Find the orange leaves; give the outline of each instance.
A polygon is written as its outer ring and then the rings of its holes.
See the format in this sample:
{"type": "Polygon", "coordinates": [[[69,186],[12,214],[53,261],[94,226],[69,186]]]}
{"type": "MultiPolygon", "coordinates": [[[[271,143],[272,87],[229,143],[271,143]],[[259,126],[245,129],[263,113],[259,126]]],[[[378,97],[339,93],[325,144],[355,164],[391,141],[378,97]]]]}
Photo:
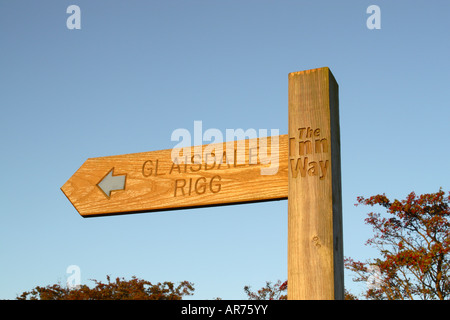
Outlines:
{"type": "Polygon", "coordinates": [[[186,281],[181,282],[177,287],[171,282],[159,283],[155,285],[148,281],[137,278],[133,276],[131,280],[127,280],[117,277],[113,283],[108,275],[107,277],[107,283],[102,283],[101,281],[93,280],[96,285],[92,288],[82,285],[75,289],[69,289],[58,284],[45,287],[36,287],[29,292],[25,292],[16,299],[21,300],[181,300],[183,296],[192,295],[194,290],[193,284],[186,281]]]}
{"type": "Polygon", "coordinates": [[[447,197],[441,188],[437,193],[424,194],[417,196],[413,191],[403,200],[389,200],[384,194],[372,196],[370,198],[358,197],[356,205],[380,206],[386,210],[382,213],[368,212],[365,222],[373,227],[374,235],[365,243],[378,249],[381,258],[366,262],[359,262],[347,257],[344,266],[359,275],[354,281],[366,281],[370,277],[368,265],[376,265],[383,276],[383,281],[379,291],[367,290],[366,297],[373,299],[443,299],[450,296],[450,265],[449,261],[450,245],[450,193],[447,197]]]}
{"type": "Polygon", "coordinates": [[[250,286],[245,286],[244,289],[247,295],[249,300],[286,300],[287,296],[285,292],[287,291],[287,280],[282,283],[279,279],[274,285],[269,281],[267,281],[265,286],[260,289],[256,292],[250,291],[250,286]]]}

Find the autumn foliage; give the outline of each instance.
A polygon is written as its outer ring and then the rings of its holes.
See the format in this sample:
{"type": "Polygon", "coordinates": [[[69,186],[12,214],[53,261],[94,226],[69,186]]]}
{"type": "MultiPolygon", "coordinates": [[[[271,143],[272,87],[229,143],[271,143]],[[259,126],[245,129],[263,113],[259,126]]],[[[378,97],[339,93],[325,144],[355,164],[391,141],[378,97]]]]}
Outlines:
{"type": "Polygon", "coordinates": [[[249,300],[287,300],[287,280],[282,283],[279,279],[274,285],[269,281],[267,281],[265,286],[258,290],[259,291],[254,292],[250,290],[250,286],[244,286],[244,290],[249,300]]]}
{"type": "Polygon", "coordinates": [[[123,278],[117,278],[112,283],[109,276],[107,276],[107,283],[103,283],[94,279],[95,285],[92,289],[86,285],[80,285],[76,288],[71,289],[67,287],[56,284],[43,287],[37,287],[28,292],[23,293],[16,299],[21,300],[181,300],[183,296],[192,295],[194,290],[192,283],[184,281],[176,286],[173,282],[168,282],[153,284],[151,282],[133,277],[130,281],[123,278]]]}
{"type": "MultiPolygon", "coordinates": [[[[412,300],[419,299],[428,300],[435,299],[446,300],[450,299],[450,196],[440,190],[436,193],[425,194],[418,196],[413,192],[408,195],[405,200],[391,200],[385,195],[376,195],[368,198],[358,197],[356,206],[361,205],[382,208],[382,213],[372,212],[368,213],[365,222],[373,228],[373,237],[367,240],[366,245],[376,248],[380,257],[363,262],[345,257],[345,267],[356,274],[354,281],[366,283],[367,289],[362,295],[367,299],[380,300],[384,299],[393,300],[403,299],[412,300]]],[[[95,286],[80,285],[73,290],[58,284],[42,287],[37,287],[18,296],[17,300],[180,300],[185,296],[192,295],[194,290],[193,284],[185,280],[177,285],[171,282],[154,283],[133,277],[130,281],[119,277],[112,281],[108,275],[106,284],[93,279],[95,286]]],[[[265,286],[254,293],[248,285],[243,288],[249,300],[287,300],[287,282],[279,280],[274,284],[267,282],[265,286]]],[[[346,290],[345,300],[353,300],[358,298],[346,290]]]]}
{"type": "Polygon", "coordinates": [[[368,287],[364,295],[366,299],[387,299],[391,300],[404,299],[412,300],[419,299],[427,300],[432,299],[438,299],[442,300],[450,298],[450,267],[449,263],[450,241],[450,212],[449,208],[450,196],[446,196],[441,189],[439,192],[417,196],[414,192],[410,193],[405,200],[391,200],[384,195],[376,195],[369,198],[358,197],[356,205],[379,206],[383,209],[383,213],[370,212],[365,220],[367,224],[372,226],[375,235],[367,241],[366,245],[374,247],[378,250],[380,257],[366,262],[355,261],[351,258],[345,258],[345,267],[357,274],[355,281],[366,282],[368,287]]]}

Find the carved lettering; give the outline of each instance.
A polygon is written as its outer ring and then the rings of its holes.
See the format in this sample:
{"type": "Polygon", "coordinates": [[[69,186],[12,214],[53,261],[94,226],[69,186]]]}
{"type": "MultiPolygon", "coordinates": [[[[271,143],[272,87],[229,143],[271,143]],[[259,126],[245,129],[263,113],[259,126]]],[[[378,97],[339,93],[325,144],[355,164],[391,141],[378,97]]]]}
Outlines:
{"type": "MultiPolygon", "coordinates": [[[[197,194],[201,194],[205,193],[206,189],[206,179],[205,177],[201,177],[197,179],[195,183],[195,191],[197,194]]],[[[191,180],[193,179],[188,179],[191,180]]]]}
{"type": "Polygon", "coordinates": [[[177,179],[176,181],[175,179],[175,184],[174,197],[178,196],[177,195],[177,190],[180,189],[182,195],[184,195],[184,187],[186,184],[186,180],[184,179],[177,179]]]}
{"type": "Polygon", "coordinates": [[[297,178],[299,170],[300,170],[301,177],[305,177],[306,175],[306,169],[308,161],[308,159],[306,156],[303,160],[303,162],[301,158],[298,158],[296,163],[294,167],[294,159],[290,159],[291,165],[292,174],[293,178],[297,178]]]}
{"type": "Polygon", "coordinates": [[[312,146],[311,141],[307,140],[308,141],[300,141],[298,145],[299,145],[299,150],[298,155],[302,155],[311,154],[312,152],[312,146]]]}
{"type": "Polygon", "coordinates": [[[183,179],[176,179],[174,186],[174,197],[181,196],[202,195],[208,191],[212,193],[216,193],[220,192],[221,188],[221,176],[217,175],[210,178],[203,177],[183,179]]]}
{"type": "Polygon", "coordinates": [[[319,161],[320,169],[321,167],[321,173],[320,178],[322,181],[325,177],[327,173],[328,165],[329,161],[327,160],[323,161],[319,161]]]}
{"type": "Polygon", "coordinates": [[[321,128],[306,127],[302,127],[298,129],[298,135],[289,138],[289,153],[291,172],[293,178],[301,177],[304,178],[308,176],[312,177],[316,176],[322,181],[327,175],[329,164],[329,160],[320,155],[326,155],[329,151],[329,145],[326,137],[321,137],[321,128]]]}
{"type": "Polygon", "coordinates": [[[324,139],[316,140],[315,141],[315,153],[319,153],[324,152],[322,153],[328,152],[328,144],[327,139],[323,138],[324,139]]]}
{"type": "Polygon", "coordinates": [[[191,160],[192,160],[191,164],[190,169],[192,172],[196,172],[200,170],[202,165],[201,160],[201,155],[199,154],[193,154],[191,160]]]}
{"type": "Polygon", "coordinates": [[[160,172],[158,172],[159,168],[159,161],[158,159],[154,162],[151,160],[149,160],[145,161],[142,167],[142,173],[144,177],[149,177],[153,175],[154,176],[164,175],[164,173],[160,172]]]}
{"type": "Polygon", "coordinates": [[[221,177],[217,175],[211,178],[210,187],[210,191],[213,193],[218,193],[221,189],[221,185],[220,180],[221,182],[221,177]],[[215,182],[214,184],[214,180],[218,180],[215,182]]]}
{"type": "Polygon", "coordinates": [[[180,167],[178,163],[173,162],[171,168],[169,172],[169,174],[172,174],[172,171],[175,169],[173,168],[177,168],[179,174],[180,172],[181,174],[181,170],[180,167]]]}
{"type": "Polygon", "coordinates": [[[142,173],[144,177],[148,177],[152,175],[153,169],[153,162],[152,160],[149,160],[145,161],[142,167],[142,173]]]}
{"type": "MultiPolygon", "coordinates": [[[[222,190],[222,177],[214,174],[220,170],[232,170],[235,168],[243,168],[261,164],[272,164],[274,158],[278,164],[278,159],[274,155],[268,156],[266,148],[262,157],[259,152],[261,148],[256,144],[250,144],[247,152],[233,148],[227,150],[219,149],[210,150],[204,153],[203,160],[201,153],[184,153],[172,158],[170,164],[161,159],[149,159],[143,162],[140,168],[143,177],[151,179],[163,175],[174,176],[168,177],[172,184],[173,196],[178,197],[201,195],[209,193],[213,194],[218,193],[222,190]]],[[[315,170],[309,168],[315,164],[310,164],[307,159],[300,166],[297,162],[298,169],[303,177],[310,169],[310,174],[316,174],[315,171],[320,172],[320,167],[318,164],[315,170]]],[[[308,140],[305,144],[305,153],[310,153],[314,152],[313,142],[308,140]]],[[[305,136],[315,136],[321,132],[310,128],[305,128],[305,136]]],[[[272,144],[278,146],[278,139],[275,144],[272,137],[272,144]]],[[[289,148],[297,149],[294,145],[289,148]]],[[[294,138],[293,143],[297,143],[294,138]]]]}

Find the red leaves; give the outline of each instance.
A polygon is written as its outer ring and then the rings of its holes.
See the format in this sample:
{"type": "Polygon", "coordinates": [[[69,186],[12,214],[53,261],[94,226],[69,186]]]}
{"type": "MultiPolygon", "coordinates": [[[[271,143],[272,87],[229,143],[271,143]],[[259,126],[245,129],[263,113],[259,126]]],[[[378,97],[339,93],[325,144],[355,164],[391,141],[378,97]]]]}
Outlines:
{"type": "Polygon", "coordinates": [[[127,280],[117,277],[113,283],[108,275],[107,278],[108,283],[103,283],[94,279],[96,286],[92,288],[82,284],[78,289],[69,289],[58,284],[45,287],[35,287],[32,291],[23,293],[16,299],[21,300],[113,300],[181,300],[184,295],[191,295],[194,290],[192,282],[183,281],[177,287],[171,282],[158,283],[154,286],[151,282],[140,279],[133,276],[131,280],[127,280]]]}
{"type": "Polygon", "coordinates": [[[365,198],[361,196],[357,197],[357,199],[358,203],[354,205],[356,205],[360,204],[369,205],[374,206],[372,205],[378,204],[386,207],[390,205],[389,199],[383,194],[384,195],[378,195],[372,196],[368,199],[365,199],[365,198]]]}
{"type": "Polygon", "coordinates": [[[244,289],[247,295],[249,300],[287,300],[287,295],[282,293],[287,290],[287,280],[282,283],[279,279],[273,286],[270,281],[266,281],[266,286],[260,289],[256,292],[250,291],[250,286],[245,286],[244,289]]]}
{"type": "Polygon", "coordinates": [[[450,212],[449,208],[450,194],[446,197],[444,191],[440,190],[436,193],[426,194],[418,196],[412,191],[404,200],[390,200],[384,195],[376,195],[369,198],[357,197],[358,205],[367,205],[372,206],[379,205],[385,209],[384,214],[369,212],[365,222],[373,227],[374,236],[367,241],[366,245],[371,245],[379,249],[381,258],[371,262],[356,262],[349,258],[345,259],[345,266],[359,275],[354,281],[365,281],[369,278],[368,265],[376,265],[383,276],[381,290],[369,290],[365,293],[368,298],[409,299],[421,298],[425,299],[436,298],[441,299],[450,296],[450,266],[449,262],[450,244],[450,212]]]}
{"type": "Polygon", "coordinates": [[[279,288],[280,291],[284,291],[287,290],[287,280],[281,284],[279,288]]]}

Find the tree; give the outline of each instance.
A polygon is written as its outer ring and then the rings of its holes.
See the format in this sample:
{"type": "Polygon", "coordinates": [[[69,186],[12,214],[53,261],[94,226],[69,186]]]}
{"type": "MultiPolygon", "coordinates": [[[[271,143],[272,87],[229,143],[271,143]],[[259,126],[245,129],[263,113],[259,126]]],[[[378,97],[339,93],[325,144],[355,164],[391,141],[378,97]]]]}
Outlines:
{"type": "Polygon", "coordinates": [[[107,275],[107,283],[103,283],[94,279],[95,287],[91,288],[86,285],[80,285],[74,289],[70,289],[57,284],[41,287],[38,286],[28,292],[24,292],[16,298],[19,300],[181,300],[183,296],[193,294],[194,288],[192,283],[185,281],[176,286],[171,282],[160,283],[153,285],[151,282],[140,279],[133,276],[131,280],[127,280],[117,277],[113,283],[107,275]]]}
{"type": "MultiPolygon", "coordinates": [[[[256,292],[252,292],[250,289],[250,286],[244,286],[244,290],[247,295],[249,300],[287,300],[287,289],[288,281],[281,282],[279,279],[273,286],[270,281],[266,281],[266,285],[260,289],[256,292]]],[[[345,295],[344,300],[357,300],[357,297],[346,290],[345,291],[345,295]]]]}
{"type": "Polygon", "coordinates": [[[354,281],[365,282],[369,285],[363,295],[368,299],[405,299],[409,300],[420,299],[426,300],[433,299],[450,299],[450,266],[449,262],[450,242],[450,212],[449,208],[450,194],[446,197],[441,188],[437,193],[425,194],[418,196],[412,191],[405,200],[396,200],[392,201],[384,195],[376,195],[369,198],[358,197],[356,205],[381,206],[384,210],[383,214],[370,212],[364,221],[373,227],[374,236],[367,241],[366,245],[373,246],[379,251],[380,257],[366,262],[355,261],[351,258],[345,258],[345,264],[346,268],[356,273],[354,281]]]}
{"type": "Polygon", "coordinates": [[[270,281],[266,281],[266,286],[255,292],[250,291],[250,286],[244,286],[244,290],[247,295],[249,300],[287,300],[287,294],[283,292],[287,292],[287,281],[283,282],[279,280],[273,285],[270,281]]]}

